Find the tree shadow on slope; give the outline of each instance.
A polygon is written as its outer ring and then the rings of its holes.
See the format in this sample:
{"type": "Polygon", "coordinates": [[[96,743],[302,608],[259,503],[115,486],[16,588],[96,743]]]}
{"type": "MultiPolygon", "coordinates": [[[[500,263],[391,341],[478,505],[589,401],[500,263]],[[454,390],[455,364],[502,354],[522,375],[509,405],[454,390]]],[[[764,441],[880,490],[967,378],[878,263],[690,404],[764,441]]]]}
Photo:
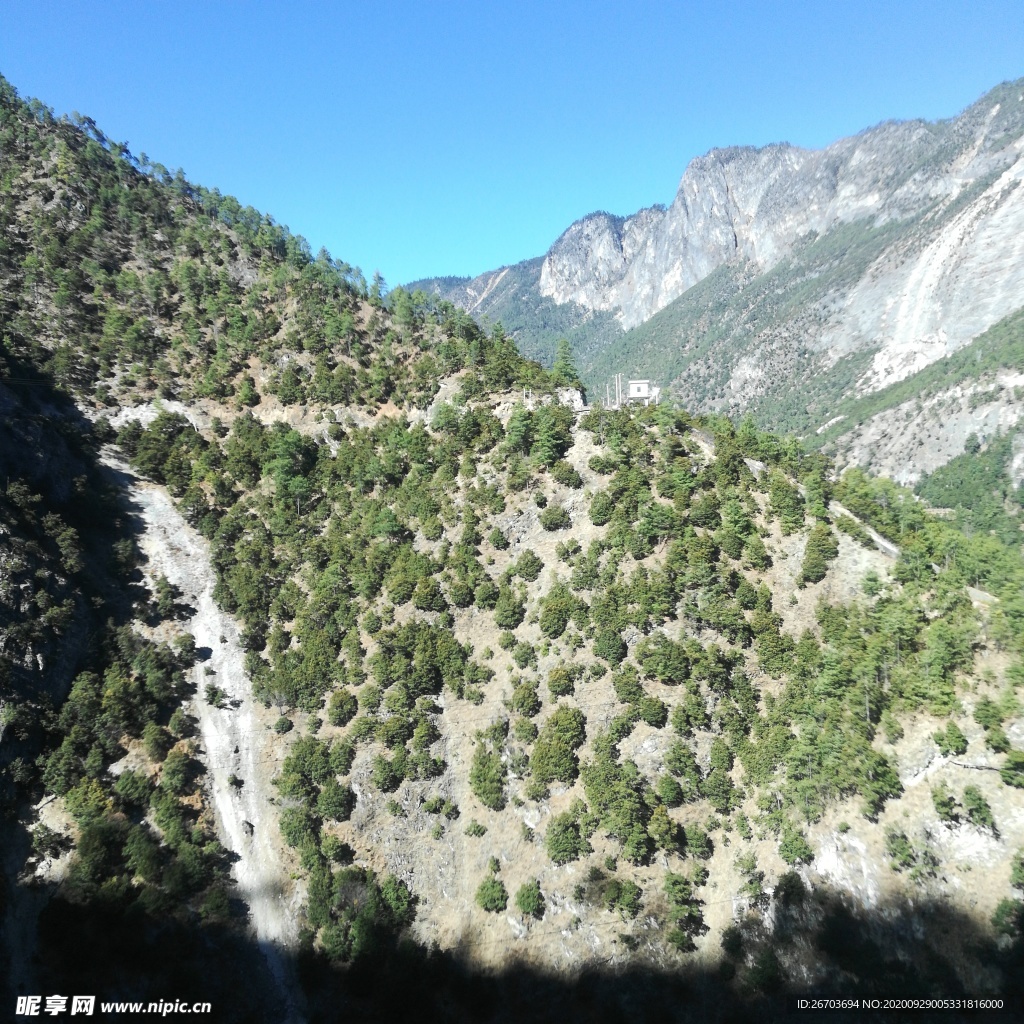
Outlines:
{"type": "MultiPolygon", "coordinates": [[[[638,965],[611,969],[587,968],[569,979],[516,962],[499,971],[480,973],[460,951],[439,954],[405,943],[339,972],[311,952],[300,957],[300,973],[314,1023],[351,1018],[366,1021],[550,1022],[583,1021],[597,1024],[683,1022],[721,1023],[792,1020],[792,997],[809,994],[849,997],[1003,997],[1012,1007],[1003,1017],[986,1012],[985,1019],[1021,1020],[1024,956],[1021,942],[995,941],[986,927],[939,901],[898,901],[867,911],[854,911],[834,894],[819,892],[775,915],[770,930],[757,918],[742,926],[740,947],[711,967],[680,961],[673,969],[638,965]]],[[[798,1016],[800,1020],[863,1021],[863,1011],[798,1016]]],[[[970,1012],[915,1013],[913,1020],[972,1020],[970,1012]]],[[[900,1013],[871,1013],[872,1021],[903,1020],[900,1013]]]]}
{"type": "MultiPolygon", "coordinates": [[[[1024,947],[1020,940],[997,942],[979,922],[935,900],[895,901],[867,911],[852,909],[834,894],[821,892],[808,896],[803,906],[773,915],[771,928],[755,918],[741,924],[741,941],[716,963],[701,966],[681,960],[674,966],[587,967],[569,977],[513,961],[500,970],[477,970],[465,951],[433,952],[382,931],[358,962],[339,969],[309,947],[287,961],[287,973],[299,979],[301,1018],[315,1024],[339,1021],[516,1024],[523,1021],[622,1024],[781,1022],[793,1019],[850,1022],[1020,1020],[1024,1009],[1024,947]],[[791,1001],[806,995],[841,997],[1003,998],[1003,1013],[959,1011],[795,1013],[791,1001]]],[[[230,925],[155,915],[113,893],[86,906],[70,903],[58,890],[40,918],[35,993],[94,994],[101,1000],[211,1002],[211,1019],[228,1023],[286,1021],[287,1008],[258,945],[230,925]]]]}

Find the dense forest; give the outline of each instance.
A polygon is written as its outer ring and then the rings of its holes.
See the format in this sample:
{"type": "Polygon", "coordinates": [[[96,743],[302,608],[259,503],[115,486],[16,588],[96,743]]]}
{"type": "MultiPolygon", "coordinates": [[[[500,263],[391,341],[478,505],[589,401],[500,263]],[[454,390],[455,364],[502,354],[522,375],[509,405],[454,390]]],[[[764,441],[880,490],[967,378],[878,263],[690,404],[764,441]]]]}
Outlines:
{"type": "Polygon", "coordinates": [[[486,330],[448,302],[374,282],[250,208],[128,151],[86,118],[59,118],[0,79],[0,789],[4,812],[6,957],[16,960],[15,917],[38,913],[35,962],[22,975],[55,989],[100,976],[116,992],[204,991],[245,1021],[274,1003],[273,981],[238,985],[258,962],[211,804],[197,707],[226,701],[186,626],[194,613],[172,582],[147,571],[117,465],[167,490],[188,526],[207,543],[219,605],[240,622],[247,678],[288,748],[274,774],[274,815],[304,897],[297,972],[311,1019],[332,1019],[337,1004],[385,1020],[389,977],[438,978],[423,1012],[452,1019],[528,1012],[531,975],[504,975],[504,1008],[474,970],[474,956],[494,968],[506,944],[558,1006],[579,1007],[580,990],[549,973],[563,947],[589,972],[608,962],[609,1018],[655,1019],[685,986],[714,996],[721,1020],[786,990],[1011,994],[1021,949],[1024,826],[1011,811],[1024,785],[1020,689],[1024,682],[1024,561],[1010,492],[997,492],[1010,440],[981,443],[919,488],[929,503],[970,507],[954,521],[935,516],[916,495],[756,426],[670,408],[585,409],[567,344],[549,371],[523,357],[498,324],[486,330]],[[880,846],[891,930],[809,874],[824,848],[846,838],[880,846]],[[952,938],[938,927],[943,898],[969,870],[940,841],[939,830],[979,836],[1001,852],[994,887],[952,938]],[[922,811],[902,766],[921,736],[937,774],[922,811]],[[450,907],[465,894],[461,933],[443,942],[450,907]],[[199,986],[189,972],[213,956],[220,980],[199,986]],[[913,936],[934,905],[933,932],[913,936]],[[61,862],[59,885],[42,869],[61,862]]]}

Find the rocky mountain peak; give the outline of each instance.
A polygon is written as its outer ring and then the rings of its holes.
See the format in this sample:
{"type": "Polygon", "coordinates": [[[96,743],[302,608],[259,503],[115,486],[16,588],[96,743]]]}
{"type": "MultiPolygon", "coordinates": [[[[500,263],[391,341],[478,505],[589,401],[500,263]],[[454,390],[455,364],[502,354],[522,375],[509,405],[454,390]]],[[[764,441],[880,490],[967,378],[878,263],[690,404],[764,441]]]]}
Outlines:
{"type": "Polygon", "coordinates": [[[570,226],[544,257],[539,292],[559,303],[572,302],[596,310],[615,310],[625,330],[642,323],[724,263],[748,260],[759,272],[771,269],[810,233],[821,235],[838,224],[864,219],[881,222],[918,213],[935,200],[954,195],[969,184],[1014,163],[1020,152],[1006,141],[1024,131],[1024,102],[1013,94],[1024,86],[1012,83],[995,90],[952,121],[931,124],[921,121],[887,122],[819,150],[805,150],[783,142],[766,146],[717,148],[691,161],[683,175],[674,200],[667,209],[651,208],[626,218],[597,213],[570,226]]]}

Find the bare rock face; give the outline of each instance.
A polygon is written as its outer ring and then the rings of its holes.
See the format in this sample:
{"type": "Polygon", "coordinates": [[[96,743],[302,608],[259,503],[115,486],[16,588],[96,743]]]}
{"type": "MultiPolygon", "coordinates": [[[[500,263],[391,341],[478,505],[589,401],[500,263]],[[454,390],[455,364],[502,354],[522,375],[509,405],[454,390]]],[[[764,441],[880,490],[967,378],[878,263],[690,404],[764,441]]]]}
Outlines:
{"type": "Polygon", "coordinates": [[[1019,257],[1024,240],[1024,194],[1017,189],[1024,171],[1020,138],[1006,146],[1007,124],[1024,129],[1024,101],[1014,95],[987,104],[983,100],[954,121],[935,125],[919,121],[884,124],[815,152],[780,143],[766,147],[717,149],[693,161],[686,170],[670,208],[652,207],[626,219],[600,213],[574,223],[555,243],[543,261],[539,292],[559,303],[572,302],[593,309],[616,311],[624,329],[639,325],[721,265],[744,260],[760,273],[771,269],[809,235],[823,235],[841,224],[869,218],[877,224],[921,214],[930,207],[968,199],[962,211],[913,263],[880,268],[854,297],[843,323],[837,324],[841,344],[853,334],[903,350],[910,336],[926,342],[923,357],[906,360],[899,351],[881,354],[874,372],[880,381],[915,368],[922,358],[937,357],[960,339],[944,335],[938,321],[953,318],[963,325],[956,334],[972,336],[1024,302],[1024,265],[1019,257]],[[880,304],[883,315],[871,317],[869,310],[880,304]],[[982,295],[974,288],[981,278],[982,295]]]}

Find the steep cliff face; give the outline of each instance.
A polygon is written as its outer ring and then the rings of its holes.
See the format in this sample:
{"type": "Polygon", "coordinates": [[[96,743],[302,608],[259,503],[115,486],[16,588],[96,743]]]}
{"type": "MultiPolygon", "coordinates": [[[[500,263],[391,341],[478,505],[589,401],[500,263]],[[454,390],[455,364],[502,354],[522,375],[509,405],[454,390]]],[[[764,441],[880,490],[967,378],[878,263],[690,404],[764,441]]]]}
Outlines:
{"type": "MultiPolygon", "coordinates": [[[[955,279],[969,279],[983,256],[997,255],[996,265],[988,264],[986,295],[964,330],[984,328],[1010,310],[999,297],[1018,281],[1018,244],[1024,208],[1016,189],[1022,170],[1020,139],[1007,146],[1006,133],[1019,134],[1024,125],[1024,104],[1017,95],[988,97],[952,122],[931,125],[920,121],[885,124],[815,152],[786,145],[715,150],[689,164],[671,207],[648,209],[626,219],[598,213],[572,225],[553,246],[543,261],[539,284],[541,295],[595,309],[616,311],[625,329],[641,324],[723,264],[745,260],[759,273],[772,269],[810,234],[821,236],[840,224],[870,218],[875,224],[912,217],[973,192],[964,210],[911,267],[880,268],[901,284],[896,302],[867,333],[875,335],[893,334],[898,342],[908,333],[939,335],[936,324],[947,292],[956,307],[965,306],[955,279]]],[[[877,304],[876,287],[852,303],[857,308],[877,304]]],[[[884,360],[877,368],[883,374],[897,368],[884,360]]]]}

